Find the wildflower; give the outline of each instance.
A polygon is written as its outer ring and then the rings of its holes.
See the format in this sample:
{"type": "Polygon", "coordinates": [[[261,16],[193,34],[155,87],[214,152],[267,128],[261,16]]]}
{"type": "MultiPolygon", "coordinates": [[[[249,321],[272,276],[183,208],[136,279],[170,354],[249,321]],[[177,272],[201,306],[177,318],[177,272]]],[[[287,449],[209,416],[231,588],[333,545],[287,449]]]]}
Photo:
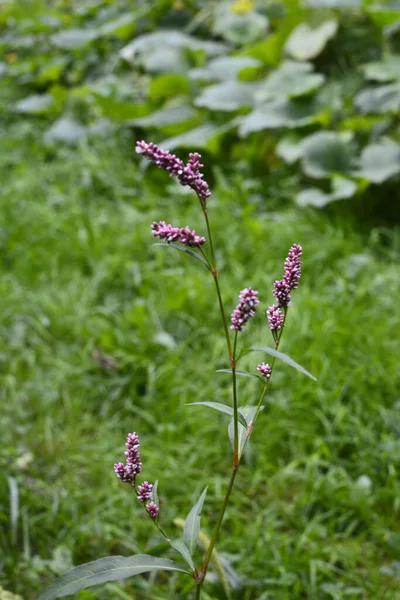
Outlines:
{"type": "Polygon", "coordinates": [[[154,502],[150,502],[150,503],[146,505],[146,509],[151,518],[155,519],[157,516],[159,512],[159,508],[154,502]]]}
{"type": "Polygon", "coordinates": [[[256,307],[259,303],[258,292],[250,288],[246,288],[239,293],[239,303],[232,313],[231,318],[231,330],[242,331],[249,319],[255,315],[256,307]]]}
{"type": "Polygon", "coordinates": [[[302,247],[297,244],[293,244],[289,251],[288,256],[284,263],[285,269],[283,280],[289,288],[290,290],[298,288],[298,284],[301,274],[301,265],[302,247]]]}
{"type": "Polygon", "coordinates": [[[211,194],[208,184],[203,180],[203,174],[199,171],[203,166],[200,162],[201,155],[197,153],[190,153],[188,163],[185,165],[183,161],[167,150],[163,150],[153,143],[147,143],[143,140],[136,143],[136,152],[142,155],[157,166],[167,172],[172,176],[177,178],[179,182],[182,186],[187,186],[194,190],[204,207],[207,199],[211,194]]]}
{"type": "Polygon", "coordinates": [[[272,331],[278,331],[282,326],[284,319],[284,315],[277,304],[270,306],[267,310],[267,315],[269,326],[272,331]]]}
{"type": "Polygon", "coordinates": [[[278,306],[281,307],[286,307],[289,305],[291,298],[290,293],[290,289],[287,283],[283,280],[277,280],[274,284],[273,290],[273,294],[277,300],[278,306]]]}
{"type": "Polygon", "coordinates": [[[190,247],[198,247],[206,242],[206,238],[196,235],[196,232],[191,230],[188,226],[181,228],[175,227],[170,224],[167,225],[163,220],[158,223],[154,221],[151,226],[153,236],[165,240],[169,243],[179,241],[184,245],[190,247]]]}
{"type": "Polygon", "coordinates": [[[143,501],[150,500],[152,497],[152,491],[153,485],[145,481],[144,483],[138,486],[138,491],[137,496],[139,500],[143,502],[143,501]]]}
{"type": "Polygon", "coordinates": [[[114,464],[114,470],[117,476],[121,481],[129,483],[134,482],[136,475],[142,471],[142,464],[140,460],[140,455],[139,448],[140,444],[138,435],[135,433],[128,433],[126,445],[127,450],[125,451],[126,461],[125,466],[122,462],[114,464]]]}
{"type": "Polygon", "coordinates": [[[267,364],[263,362],[257,366],[257,370],[265,377],[268,379],[271,377],[272,370],[269,364],[267,364]]]}

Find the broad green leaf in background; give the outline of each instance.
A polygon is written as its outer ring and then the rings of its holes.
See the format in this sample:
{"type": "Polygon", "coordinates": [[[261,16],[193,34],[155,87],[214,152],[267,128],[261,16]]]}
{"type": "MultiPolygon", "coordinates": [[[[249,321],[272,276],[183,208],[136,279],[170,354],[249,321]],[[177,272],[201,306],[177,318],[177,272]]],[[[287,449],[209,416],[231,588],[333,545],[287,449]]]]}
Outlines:
{"type": "Polygon", "coordinates": [[[239,56],[225,56],[216,58],[207,63],[204,67],[190,70],[188,74],[191,79],[200,79],[206,81],[222,81],[236,79],[241,70],[249,68],[257,68],[261,62],[251,57],[239,56]]]}
{"type": "Polygon", "coordinates": [[[330,131],[320,131],[308,137],[301,142],[302,153],[301,162],[302,168],[305,174],[314,178],[324,178],[336,173],[345,173],[350,171],[352,166],[352,154],[349,142],[351,138],[351,132],[344,132],[338,133],[330,131]]]}
{"type": "Polygon", "coordinates": [[[103,24],[100,28],[100,32],[102,36],[111,36],[120,38],[121,40],[125,40],[129,38],[133,35],[135,29],[135,25],[138,17],[131,12],[129,13],[123,14],[118,17],[103,24]]]}
{"type": "Polygon", "coordinates": [[[377,2],[373,3],[365,2],[364,11],[376,25],[382,29],[391,25],[397,22],[400,18],[400,10],[395,3],[385,6],[377,2]]]}
{"type": "Polygon", "coordinates": [[[310,98],[301,98],[294,100],[275,100],[264,104],[258,107],[252,112],[239,120],[239,133],[241,137],[245,137],[253,132],[260,131],[266,129],[289,128],[291,129],[303,127],[316,123],[326,124],[329,120],[330,116],[330,108],[322,105],[316,97],[310,98]]]}
{"type": "Polygon", "coordinates": [[[325,193],[321,190],[317,188],[311,188],[303,190],[297,194],[296,199],[297,204],[301,206],[312,206],[317,208],[321,208],[334,201],[348,199],[354,196],[357,191],[358,185],[353,181],[341,176],[333,176],[331,182],[333,191],[330,193],[325,193]]]}
{"type": "Polygon", "coordinates": [[[286,54],[297,60],[306,61],[314,58],[320,54],[325,47],[329,40],[333,38],[337,33],[338,25],[337,21],[333,20],[329,20],[322,23],[318,28],[312,28],[306,23],[300,24],[291,34],[285,45],[285,50],[286,54]]]}
{"type": "Polygon", "coordinates": [[[84,126],[69,116],[63,116],[52,124],[52,126],[45,132],[44,139],[49,142],[62,142],[73,145],[77,144],[87,135],[88,131],[87,127],[84,126]]]}
{"type": "Polygon", "coordinates": [[[206,123],[180,135],[163,140],[160,144],[161,147],[165,147],[171,150],[178,147],[191,149],[191,151],[202,149],[207,149],[211,151],[210,142],[214,137],[218,135],[219,129],[213,123],[206,123]]]}
{"type": "Polygon", "coordinates": [[[304,138],[299,135],[293,134],[295,133],[290,133],[282,138],[278,143],[275,150],[277,155],[284,160],[287,164],[293,164],[302,157],[303,151],[302,142],[304,138]]]}
{"type": "Polygon", "coordinates": [[[19,113],[36,114],[43,114],[48,113],[52,106],[54,102],[54,97],[50,94],[42,94],[40,95],[32,95],[17,102],[14,106],[14,110],[19,113]]]}
{"type": "Polygon", "coordinates": [[[368,63],[360,67],[364,73],[366,79],[379,82],[390,82],[400,80],[400,55],[392,54],[386,54],[381,60],[368,63]]]}
{"type": "Polygon", "coordinates": [[[354,103],[357,108],[364,114],[372,113],[373,114],[378,114],[390,112],[400,112],[400,82],[390,84],[377,87],[368,88],[360,92],[355,98],[354,103]]]}
{"type": "Polygon", "coordinates": [[[173,73],[166,73],[153,77],[149,85],[148,92],[149,98],[154,101],[158,102],[162,100],[171,98],[175,100],[179,96],[187,96],[190,91],[189,79],[184,75],[173,73]]]}
{"type": "Polygon", "coordinates": [[[390,139],[386,138],[379,143],[372,144],[363,149],[360,160],[360,166],[359,170],[355,171],[354,175],[364,178],[376,184],[382,183],[392,177],[400,174],[400,145],[390,139]]]}
{"type": "Polygon", "coordinates": [[[248,44],[260,39],[267,34],[269,27],[269,22],[266,16],[259,13],[250,11],[245,13],[239,13],[233,12],[230,8],[230,3],[224,3],[216,7],[214,18],[213,33],[222,37],[229,42],[240,45],[248,44]]]}
{"type": "Polygon", "coordinates": [[[38,600],[52,600],[57,598],[74,594],[82,590],[95,585],[112,581],[119,581],[128,577],[155,570],[163,570],[187,573],[191,573],[173,561],[168,559],[163,559],[143,554],[139,554],[128,557],[118,556],[111,556],[78,566],[60,577],[52,584],[40,595],[38,600]]]}
{"type": "Polygon", "coordinates": [[[310,94],[316,91],[323,83],[325,79],[324,75],[313,72],[313,65],[308,62],[288,61],[283,62],[277,70],[273,71],[264,81],[260,82],[259,89],[256,94],[257,103],[261,103],[269,100],[276,99],[294,98],[310,94]]]}
{"type": "Polygon", "coordinates": [[[50,38],[51,43],[56,47],[61,49],[70,50],[79,49],[89,44],[99,36],[99,32],[94,29],[67,29],[54,34],[50,38]]]}
{"type": "Polygon", "coordinates": [[[181,123],[190,120],[195,114],[194,109],[188,105],[182,105],[178,106],[166,107],[154,112],[147,116],[134,119],[128,121],[125,123],[142,127],[162,127],[173,124],[181,123]]]}
{"type": "Polygon", "coordinates": [[[252,346],[249,348],[253,351],[260,351],[265,352],[270,355],[293,367],[295,369],[301,372],[316,382],[316,378],[308,371],[303,367],[297,363],[287,355],[273,348],[264,346],[261,347],[257,346],[252,346]]]}
{"type": "Polygon", "coordinates": [[[198,538],[200,529],[200,522],[201,514],[208,487],[206,487],[186,518],[183,533],[183,541],[189,551],[191,556],[193,556],[195,550],[198,542],[198,538]]]}
{"type": "Polygon", "coordinates": [[[217,111],[234,111],[244,107],[248,107],[253,106],[255,99],[255,94],[258,89],[258,83],[254,83],[235,81],[227,81],[206,87],[200,95],[195,100],[195,105],[217,111]]]}

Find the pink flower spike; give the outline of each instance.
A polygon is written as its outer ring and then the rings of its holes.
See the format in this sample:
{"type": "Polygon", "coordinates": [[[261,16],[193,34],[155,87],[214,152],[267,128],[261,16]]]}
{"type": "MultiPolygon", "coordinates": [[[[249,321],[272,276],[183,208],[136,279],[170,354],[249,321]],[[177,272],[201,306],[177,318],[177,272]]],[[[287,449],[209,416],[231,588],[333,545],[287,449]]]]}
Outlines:
{"type": "Polygon", "coordinates": [[[159,507],[153,502],[150,502],[150,503],[146,505],[146,509],[151,518],[155,519],[158,515],[159,511],[159,507]]]}
{"type": "Polygon", "coordinates": [[[270,365],[263,362],[257,366],[257,370],[266,378],[268,379],[271,377],[272,371],[270,365]]]}
{"type": "Polygon", "coordinates": [[[231,318],[231,329],[239,332],[243,330],[250,318],[254,316],[256,311],[256,307],[260,302],[258,298],[258,292],[250,288],[246,288],[239,293],[239,303],[232,313],[231,318]]]}
{"type": "Polygon", "coordinates": [[[198,247],[202,245],[206,242],[206,238],[196,235],[196,232],[191,230],[188,226],[181,228],[175,227],[170,224],[167,225],[163,220],[158,223],[154,221],[151,226],[154,237],[158,237],[168,243],[175,242],[179,242],[188,247],[198,247]]]}

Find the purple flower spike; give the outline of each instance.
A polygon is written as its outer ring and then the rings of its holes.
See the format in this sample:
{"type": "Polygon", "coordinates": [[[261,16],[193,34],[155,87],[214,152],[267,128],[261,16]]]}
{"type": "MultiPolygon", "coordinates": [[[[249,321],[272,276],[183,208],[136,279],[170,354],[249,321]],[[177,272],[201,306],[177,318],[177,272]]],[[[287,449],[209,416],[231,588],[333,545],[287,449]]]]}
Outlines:
{"type": "Polygon", "coordinates": [[[301,274],[301,265],[302,247],[297,244],[293,244],[289,251],[288,256],[284,263],[285,269],[283,280],[286,283],[290,290],[298,288],[298,284],[301,274]]]}
{"type": "Polygon", "coordinates": [[[153,143],[147,143],[144,141],[138,141],[136,147],[136,152],[142,155],[157,166],[166,171],[172,176],[176,177],[182,186],[187,186],[194,190],[202,203],[205,207],[207,198],[211,195],[208,184],[203,179],[203,174],[199,171],[203,166],[200,162],[201,155],[197,153],[191,153],[187,164],[185,165],[183,161],[167,151],[163,150],[153,143]]]}
{"type": "Polygon", "coordinates": [[[196,235],[196,232],[191,230],[188,226],[181,228],[175,227],[170,224],[167,225],[163,220],[158,223],[154,221],[151,226],[154,237],[158,237],[168,242],[169,243],[177,241],[188,247],[198,247],[202,245],[206,242],[206,238],[196,235]]]}
{"type": "Polygon", "coordinates": [[[267,315],[270,329],[273,331],[278,331],[282,326],[284,320],[284,316],[278,305],[271,305],[267,310],[267,315]]]}
{"type": "Polygon", "coordinates": [[[287,283],[283,280],[277,280],[274,284],[273,290],[273,294],[277,300],[278,306],[282,307],[286,307],[289,305],[291,298],[290,293],[290,289],[287,283]]]}
{"type": "Polygon", "coordinates": [[[250,288],[246,288],[239,293],[239,303],[231,315],[231,330],[242,331],[249,319],[255,315],[256,307],[260,302],[258,298],[258,292],[250,288]]]}
{"type": "Polygon", "coordinates": [[[271,377],[272,370],[269,364],[267,364],[263,362],[257,366],[257,370],[265,377],[268,379],[271,377]]]}
{"type": "Polygon", "coordinates": [[[145,481],[142,485],[138,486],[138,491],[137,496],[139,500],[143,502],[143,501],[150,500],[152,497],[152,491],[153,485],[145,481]]]}
{"type": "Polygon", "coordinates": [[[114,470],[117,476],[122,482],[133,483],[137,474],[141,472],[142,468],[142,464],[140,460],[140,455],[139,448],[140,444],[138,435],[135,433],[128,433],[126,445],[127,450],[125,451],[126,461],[125,466],[122,462],[114,464],[114,470]]]}
{"type": "Polygon", "coordinates": [[[159,512],[159,508],[154,502],[150,502],[150,503],[146,505],[146,509],[151,518],[155,519],[157,516],[159,512]]]}

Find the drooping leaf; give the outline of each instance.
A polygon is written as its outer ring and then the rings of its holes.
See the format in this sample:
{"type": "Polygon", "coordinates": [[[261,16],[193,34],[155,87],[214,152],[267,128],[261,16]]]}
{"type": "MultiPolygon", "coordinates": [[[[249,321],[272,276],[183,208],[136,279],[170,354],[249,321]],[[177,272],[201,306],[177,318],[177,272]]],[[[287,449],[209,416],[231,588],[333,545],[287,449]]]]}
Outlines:
{"type": "Polygon", "coordinates": [[[32,95],[21,100],[17,102],[14,106],[14,110],[19,113],[36,114],[43,114],[47,113],[52,106],[54,102],[54,97],[50,94],[43,94],[39,95],[32,95]]]}
{"type": "Polygon", "coordinates": [[[311,177],[318,178],[323,178],[335,173],[346,173],[350,171],[352,167],[352,152],[348,142],[351,140],[351,132],[346,132],[338,133],[330,131],[319,131],[304,139],[301,144],[302,154],[302,168],[305,174],[311,177]]]}
{"type": "Polygon", "coordinates": [[[210,270],[210,268],[207,262],[204,258],[204,257],[189,248],[172,243],[155,243],[154,246],[157,246],[170,247],[186,253],[188,254],[200,262],[209,270],[210,270]]]}
{"type": "Polygon", "coordinates": [[[295,59],[304,61],[312,59],[319,55],[325,47],[328,41],[335,36],[338,28],[338,22],[334,20],[329,20],[322,23],[318,28],[312,28],[306,23],[300,24],[291,34],[285,45],[285,50],[288,55],[295,59]]]}
{"type": "Polygon", "coordinates": [[[376,184],[380,184],[394,176],[400,174],[400,145],[390,139],[384,139],[382,142],[370,145],[363,149],[360,160],[360,169],[353,173],[359,177],[362,177],[376,184]]]}
{"type": "Polygon", "coordinates": [[[187,105],[183,105],[179,106],[167,107],[154,112],[147,116],[133,119],[132,119],[125,123],[141,127],[162,127],[173,124],[182,123],[189,120],[194,116],[195,112],[193,108],[187,105]]]}
{"type": "Polygon", "coordinates": [[[388,54],[378,61],[371,62],[361,66],[366,79],[379,82],[389,82],[398,81],[400,78],[400,55],[392,54],[388,54]]]}
{"type": "Polygon", "coordinates": [[[194,505],[186,518],[183,533],[183,541],[190,553],[190,555],[193,555],[197,545],[200,528],[200,519],[204,501],[206,496],[207,490],[208,488],[206,487],[197,501],[194,505]]]}
{"type": "Polygon", "coordinates": [[[357,183],[347,178],[340,176],[332,176],[332,193],[325,193],[318,188],[311,188],[303,190],[296,195],[296,202],[301,206],[312,206],[317,208],[321,208],[334,201],[348,199],[354,196],[358,188],[357,183]]]}
{"type": "Polygon", "coordinates": [[[255,68],[259,66],[260,62],[254,58],[242,56],[223,56],[212,60],[202,68],[192,69],[189,73],[189,77],[193,79],[200,79],[206,81],[218,81],[235,80],[242,69],[255,68]]]}
{"type": "Polygon", "coordinates": [[[93,29],[67,29],[53,34],[50,38],[51,42],[55,47],[66,50],[72,50],[79,49],[87,45],[93,41],[99,36],[99,32],[93,29]]]}
{"type": "Polygon", "coordinates": [[[230,406],[215,402],[208,401],[204,401],[202,402],[189,403],[185,406],[202,405],[207,406],[216,410],[222,412],[231,416],[233,416],[233,410],[230,406]]]}
{"type": "Polygon", "coordinates": [[[195,571],[195,566],[192,558],[188,548],[184,542],[185,541],[179,540],[172,540],[171,539],[170,544],[174,549],[178,551],[187,563],[192,570],[193,571],[195,571]]]}
{"type": "Polygon", "coordinates": [[[259,89],[256,94],[257,103],[262,103],[269,100],[278,99],[295,98],[311,94],[321,87],[326,78],[321,74],[313,73],[313,65],[308,62],[297,62],[288,60],[283,62],[277,70],[273,71],[265,80],[260,83],[259,89]]]}
{"type": "Polygon", "coordinates": [[[224,111],[233,111],[245,107],[249,107],[253,105],[255,101],[255,94],[259,86],[258,83],[234,81],[225,81],[225,82],[207,86],[200,95],[196,98],[195,103],[198,106],[208,108],[209,110],[224,111]]]}
{"type": "Polygon", "coordinates": [[[61,597],[71,595],[89,587],[102,583],[122,580],[128,577],[155,570],[163,570],[190,573],[172,560],[153,557],[145,554],[139,554],[128,557],[118,556],[111,556],[78,566],[60,577],[52,584],[40,595],[38,600],[52,600],[61,597]]]}
{"type": "Polygon", "coordinates": [[[51,142],[62,142],[73,145],[76,144],[84,138],[88,134],[87,128],[70,117],[64,116],[53,123],[53,124],[45,133],[45,140],[51,142]]]}
{"type": "MultiPolygon", "coordinates": [[[[236,369],[236,374],[240,376],[244,376],[244,377],[260,379],[262,378],[255,374],[243,371],[237,370],[236,369]]],[[[219,373],[232,373],[232,369],[220,369],[215,372],[219,373]]]]}
{"type": "Polygon", "coordinates": [[[245,13],[236,13],[231,10],[228,3],[224,3],[217,7],[214,19],[213,32],[217,35],[219,35],[229,42],[240,45],[248,44],[256,41],[262,38],[267,34],[269,27],[269,22],[266,16],[259,13],[250,11],[245,13]]]}
{"type": "Polygon", "coordinates": [[[354,101],[356,107],[364,114],[378,114],[390,112],[400,113],[400,82],[390,84],[366,89],[357,94],[354,101]]]}
{"type": "Polygon", "coordinates": [[[316,378],[308,371],[303,367],[296,362],[287,355],[273,348],[264,346],[258,347],[260,346],[251,346],[250,349],[254,351],[262,351],[282,361],[297,370],[301,372],[316,382],[316,378]]]}

